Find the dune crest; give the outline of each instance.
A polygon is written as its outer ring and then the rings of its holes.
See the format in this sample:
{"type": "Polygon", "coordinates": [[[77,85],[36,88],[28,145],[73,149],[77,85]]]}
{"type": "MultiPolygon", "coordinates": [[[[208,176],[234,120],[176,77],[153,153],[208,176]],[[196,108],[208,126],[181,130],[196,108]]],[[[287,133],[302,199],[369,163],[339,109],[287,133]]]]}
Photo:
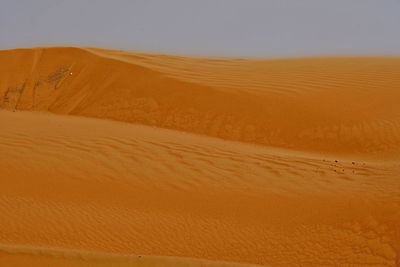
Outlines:
{"type": "Polygon", "coordinates": [[[400,58],[314,58],[271,60],[213,59],[144,54],[91,48],[61,48],[48,48],[23,49],[0,51],[0,87],[0,107],[7,109],[48,111],[59,114],[68,114],[111,119],[185,131],[233,140],[305,151],[330,153],[337,155],[368,155],[377,159],[397,157],[400,145],[399,126],[400,109],[398,104],[400,81],[400,58]]]}

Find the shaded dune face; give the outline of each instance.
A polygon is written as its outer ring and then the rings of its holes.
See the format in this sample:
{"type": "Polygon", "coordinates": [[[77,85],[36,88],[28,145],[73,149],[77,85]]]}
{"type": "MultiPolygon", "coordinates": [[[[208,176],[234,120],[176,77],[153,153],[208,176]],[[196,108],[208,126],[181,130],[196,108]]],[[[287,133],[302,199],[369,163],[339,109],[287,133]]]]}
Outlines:
{"type": "Polygon", "coordinates": [[[313,152],[321,152],[344,155],[364,155],[394,156],[400,145],[399,126],[400,109],[398,103],[400,96],[400,58],[325,58],[270,60],[212,59],[154,55],[95,49],[61,48],[37,48],[39,49],[0,51],[0,61],[7,63],[0,66],[0,106],[9,109],[48,111],[60,114],[70,114],[111,119],[185,131],[233,140],[313,152]]]}
{"type": "Polygon", "coordinates": [[[400,104],[400,58],[321,58],[270,60],[212,59],[143,54],[99,49],[61,48],[39,48],[0,51],[0,266],[250,266],[256,264],[273,266],[400,266],[400,104]]]}

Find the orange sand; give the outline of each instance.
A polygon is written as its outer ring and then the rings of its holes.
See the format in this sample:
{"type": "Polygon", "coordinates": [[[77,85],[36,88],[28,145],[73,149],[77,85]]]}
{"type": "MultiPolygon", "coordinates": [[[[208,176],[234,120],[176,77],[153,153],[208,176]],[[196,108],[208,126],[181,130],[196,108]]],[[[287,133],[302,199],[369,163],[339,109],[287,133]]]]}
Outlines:
{"type": "Polygon", "coordinates": [[[230,262],[271,266],[400,266],[400,79],[400,58],[322,58],[271,60],[207,59],[133,53],[95,49],[61,48],[39,48],[0,51],[0,266],[143,266],[241,266],[230,262]]]}

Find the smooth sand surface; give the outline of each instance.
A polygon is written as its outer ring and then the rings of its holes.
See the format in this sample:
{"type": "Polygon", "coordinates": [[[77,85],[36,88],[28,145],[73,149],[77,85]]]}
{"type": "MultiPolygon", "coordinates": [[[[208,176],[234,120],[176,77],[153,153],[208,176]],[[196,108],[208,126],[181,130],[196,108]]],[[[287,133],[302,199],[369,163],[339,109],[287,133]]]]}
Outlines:
{"type": "Polygon", "coordinates": [[[0,50],[0,266],[131,266],[243,266],[237,264],[257,264],[269,266],[400,266],[400,82],[400,58],[326,58],[263,60],[189,58],[161,55],[153,55],[96,49],[59,48],[0,50]]]}

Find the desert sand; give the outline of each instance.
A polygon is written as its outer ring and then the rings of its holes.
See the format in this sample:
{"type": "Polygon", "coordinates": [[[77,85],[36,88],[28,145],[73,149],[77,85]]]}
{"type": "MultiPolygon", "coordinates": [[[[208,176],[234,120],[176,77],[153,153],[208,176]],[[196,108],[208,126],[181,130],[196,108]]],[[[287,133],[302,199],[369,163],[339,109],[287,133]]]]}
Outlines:
{"type": "Polygon", "coordinates": [[[322,266],[400,266],[400,57],[331,57],[264,60],[246,59],[208,59],[138,53],[91,48],[54,47],[0,51],[0,266],[322,266]]]}

